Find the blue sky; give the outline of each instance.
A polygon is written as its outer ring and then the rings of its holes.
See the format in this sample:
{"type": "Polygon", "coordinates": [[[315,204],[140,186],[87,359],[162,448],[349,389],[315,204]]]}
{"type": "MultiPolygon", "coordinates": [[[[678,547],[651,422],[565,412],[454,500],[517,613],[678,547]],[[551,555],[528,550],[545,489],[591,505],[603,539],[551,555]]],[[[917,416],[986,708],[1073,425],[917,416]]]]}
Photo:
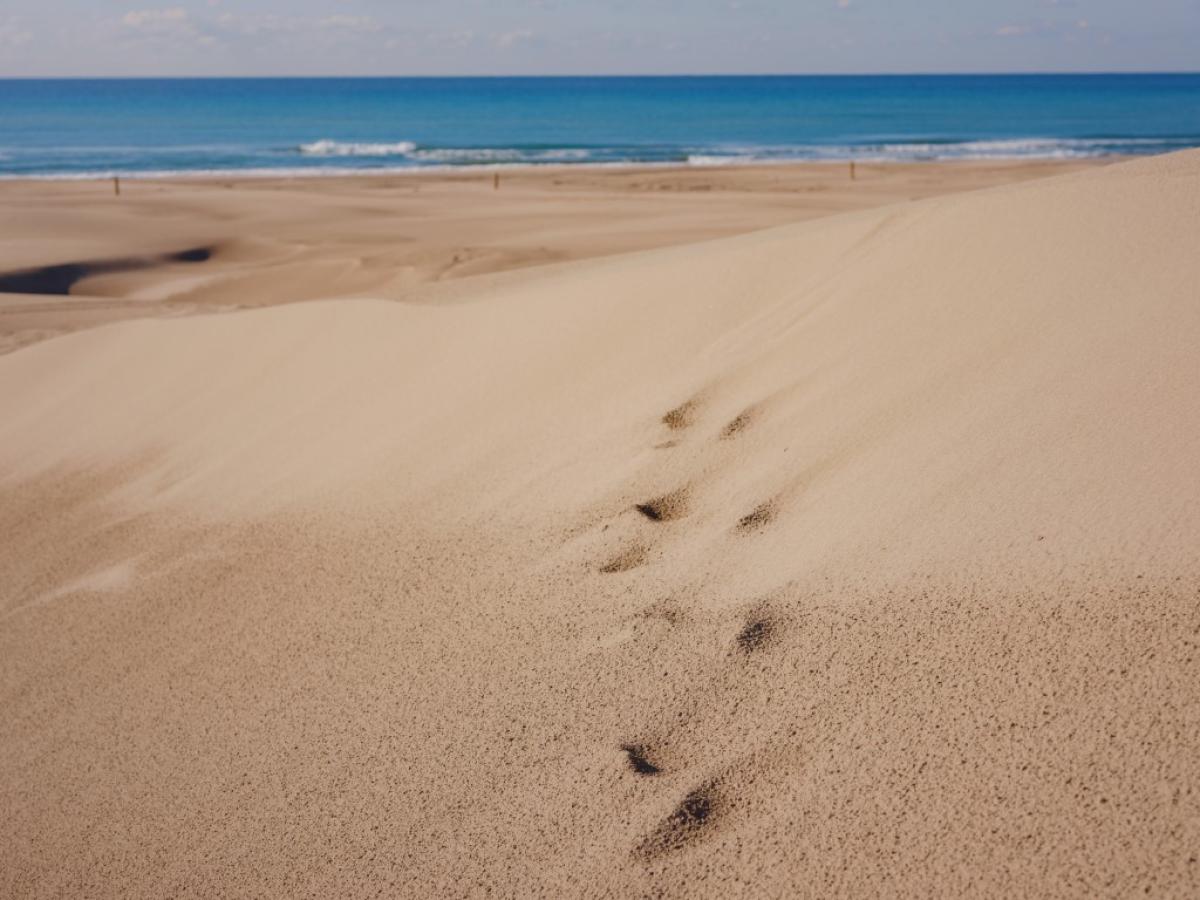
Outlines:
{"type": "Polygon", "coordinates": [[[140,0],[4,0],[0,5],[0,76],[351,75],[938,72],[1200,70],[1200,0],[421,0],[171,0],[159,5],[140,0]]]}

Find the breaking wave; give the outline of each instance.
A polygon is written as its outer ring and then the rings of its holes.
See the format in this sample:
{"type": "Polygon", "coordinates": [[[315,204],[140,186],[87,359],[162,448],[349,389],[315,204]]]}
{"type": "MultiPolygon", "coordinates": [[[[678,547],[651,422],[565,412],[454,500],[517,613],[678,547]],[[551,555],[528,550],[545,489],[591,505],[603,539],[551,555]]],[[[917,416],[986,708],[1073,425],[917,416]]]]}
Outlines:
{"type": "Polygon", "coordinates": [[[415,143],[404,141],[389,143],[349,143],[326,139],[300,145],[298,149],[301,155],[319,157],[388,157],[409,155],[417,148],[415,143]]]}

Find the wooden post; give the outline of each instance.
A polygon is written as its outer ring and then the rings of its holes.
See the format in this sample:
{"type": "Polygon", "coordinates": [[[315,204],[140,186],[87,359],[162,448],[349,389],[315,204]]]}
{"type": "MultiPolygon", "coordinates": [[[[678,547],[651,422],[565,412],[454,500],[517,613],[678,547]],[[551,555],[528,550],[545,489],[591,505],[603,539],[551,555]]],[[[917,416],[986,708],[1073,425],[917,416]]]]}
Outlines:
{"type": "Polygon", "coordinates": [[[498,190],[500,177],[498,172],[495,172],[493,176],[493,190],[498,190]]]}
{"type": "Polygon", "coordinates": [[[852,160],[850,163],[850,178],[852,181],[856,180],[856,162],[852,160]]]}
{"type": "Polygon", "coordinates": [[[114,188],[114,196],[120,196],[120,181],[118,176],[114,176],[113,180],[114,188]]]}

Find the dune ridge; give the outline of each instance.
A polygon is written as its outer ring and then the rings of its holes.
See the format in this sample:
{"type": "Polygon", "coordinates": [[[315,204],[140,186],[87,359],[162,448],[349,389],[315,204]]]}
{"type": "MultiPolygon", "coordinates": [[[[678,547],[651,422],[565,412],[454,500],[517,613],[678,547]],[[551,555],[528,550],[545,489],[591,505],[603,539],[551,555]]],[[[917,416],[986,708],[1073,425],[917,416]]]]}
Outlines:
{"type": "Polygon", "coordinates": [[[405,894],[590,896],[865,895],[1185,896],[1200,889],[1200,711],[1194,694],[1200,649],[1199,278],[1195,243],[1200,153],[1182,153],[1033,183],[854,212],[754,234],[426,288],[393,300],[324,301],[198,317],[121,322],[29,346],[0,358],[0,584],[0,704],[4,711],[0,888],[13,895],[405,894]]]}

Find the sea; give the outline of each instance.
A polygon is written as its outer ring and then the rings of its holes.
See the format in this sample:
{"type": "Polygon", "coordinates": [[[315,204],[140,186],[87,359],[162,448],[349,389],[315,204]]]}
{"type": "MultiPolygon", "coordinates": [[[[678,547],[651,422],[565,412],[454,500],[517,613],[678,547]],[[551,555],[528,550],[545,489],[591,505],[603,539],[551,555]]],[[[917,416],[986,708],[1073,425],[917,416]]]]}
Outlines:
{"type": "Polygon", "coordinates": [[[1097,74],[1091,75],[636,77],[0,80],[0,178],[70,178],[202,175],[341,175],[475,167],[562,165],[691,165],[765,164],[792,161],[874,161],[1066,159],[1163,153],[1200,145],[1200,74],[1097,74]]]}

